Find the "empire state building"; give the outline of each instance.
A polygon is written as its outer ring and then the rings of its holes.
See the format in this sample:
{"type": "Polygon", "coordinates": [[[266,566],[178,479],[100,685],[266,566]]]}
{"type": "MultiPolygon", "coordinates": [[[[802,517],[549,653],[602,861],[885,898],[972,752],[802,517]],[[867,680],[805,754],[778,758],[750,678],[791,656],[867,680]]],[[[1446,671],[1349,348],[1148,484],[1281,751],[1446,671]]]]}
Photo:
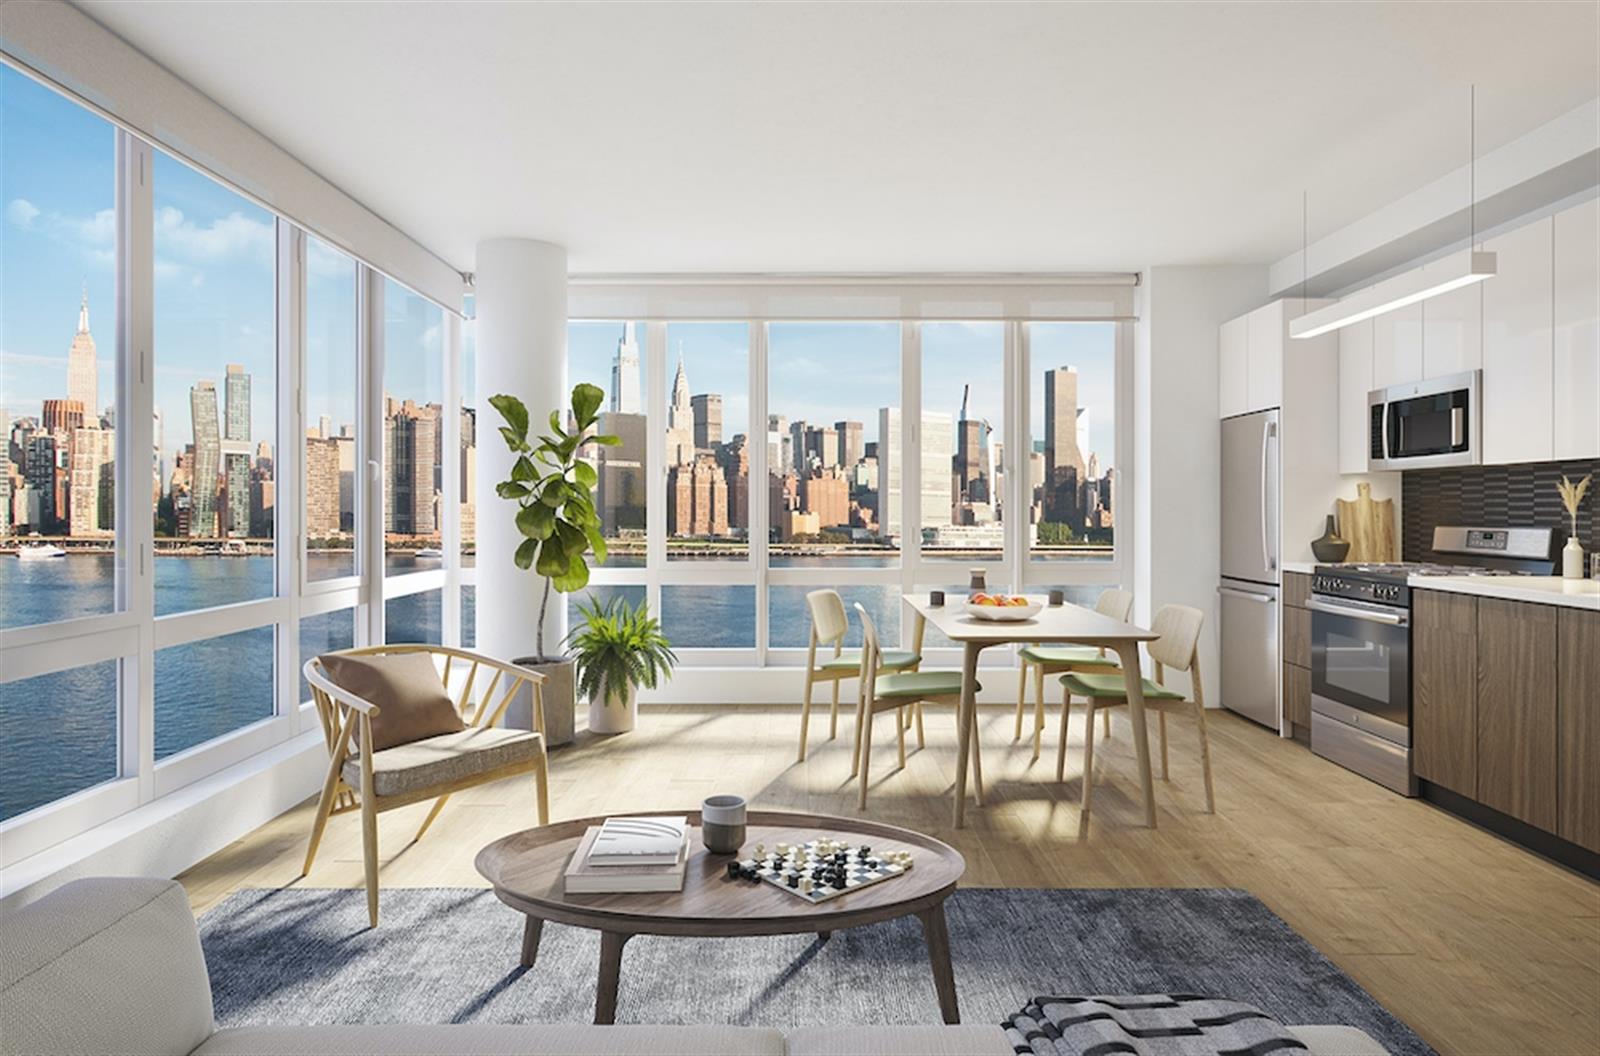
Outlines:
{"type": "Polygon", "coordinates": [[[77,331],[71,343],[68,355],[68,399],[80,402],[86,418],[98,421],[100,408],[98,400],[97,385],[96,347],[89,328],[86,288],[82,297],[77,331]]]}

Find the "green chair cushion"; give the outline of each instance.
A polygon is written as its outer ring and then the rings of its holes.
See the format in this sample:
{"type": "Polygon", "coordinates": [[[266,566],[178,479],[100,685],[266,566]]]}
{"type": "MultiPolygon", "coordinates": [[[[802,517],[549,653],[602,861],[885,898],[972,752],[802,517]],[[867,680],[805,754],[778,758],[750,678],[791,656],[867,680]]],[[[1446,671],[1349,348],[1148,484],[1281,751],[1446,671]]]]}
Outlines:
{"type": "MultiPolygon", "coordinates": [[[[1061,684],[1075,696],[1098,698],[1125,698],[1126,686],[1123,674],[1093,673],[1070,673],[1060,677],[1061,684]]],[[[1184,695],[1157,684],[1148,679],[1142,679],[1143,694],[1147,700],[1186,700],[1184,695]]]]}
{"type": "MultiPolygon", "coordinates": [[[[898,670],[913,666],[920,661],[920,657],[914,652],[907,650],[883,650],[880,654],[882,668],[889,670],[898,670]]],[[[858,671],[861,665],[861,650],[844,650],[838,657],[830,657],[819,665],[819,669],[825,671],[847,670],[858,671]]]]}
{"type": "Polygon", "coordinates": [[[879,675],[873,691],[878,699],[920,699],[937,696],[955,696],[961,693],[962,674],[954,671],[928,671],[879,675]]]}
{"type": "Polygon", "coordinates": [[[1050,665],[1070,664],[1081,667],[1116,668],[1120,665],[1115,655],[1102,656],[1097,647],[1081,646],[1069,646],[1031,645],[1021,651],[1021,658],[1027,663],[1050,665]]]}

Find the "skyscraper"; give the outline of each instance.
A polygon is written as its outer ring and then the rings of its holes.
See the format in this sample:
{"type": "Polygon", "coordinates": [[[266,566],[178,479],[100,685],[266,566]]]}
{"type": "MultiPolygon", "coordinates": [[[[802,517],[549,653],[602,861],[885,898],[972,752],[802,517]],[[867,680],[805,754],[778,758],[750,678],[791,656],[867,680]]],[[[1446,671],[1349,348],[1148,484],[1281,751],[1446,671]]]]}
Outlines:
{"type": "Polygon", "coordinates": [[[710,450],[722,442],[722,395],[714,393],[694,395],[691,399],[693,422],[693,441],[696,450],[710,450]]]}
{"type": "Polygon", "coordinates": [[[1045,417],[1045,474],[1042,516],[1044,520],[1079,527],[1078,506],[1078,489],[1084,478],[1084,463],[1078,443],[1078,411],[1077,372],[1072,366],[1045,371],[1044,407],[1045,417]]]}
{"type": "Polygon", "coordinates": [[[0,408],[0,537],[12,535],[11,501],[10,417],[6,411],[0,408]]]}
{"type": "Polygon", "coordinates": [[[921,415],[920,514],[921,528],[952,524],[952,494],[950,468],[953,463],[953,419],[948,412],[925,411],[921,415]]]}
{"type": "Polygon", "coordinates": [[[969,418],[969,404],[970,386],[964,386],[960,414],[956,424],[956,449],[952,464],[954,501],[958,504],[969,502],[978,503],[989,501],[988,475],[983,460],[983,421],[969,418]]]}
{"type": "Polygon", "coordinates": [[[640,414],[640,364],[638,350],[634,337],[634,323],[628,322],[624,326],[613,361],[611,375],[610,409],[612,413],[640,414]]]}
{"type": "Polygon", "coordinates": [[[306,505],[305,512],[305,530],[308,538],[320,539],[339,535],[342,529],[341,508],[341,479],[339,441],[333,439],[309,438],[306,445],[305,482],[306,505]]]}
{"type": "Polygon", "coordinates": [[[668,416],[665,457],[667,466],[685,464],[693,461],[695,444],[693,411],[684,361],[681,352],[672,388],[668,416]]]}
{"type": "Polygon", "coordinates": [[[114,526],[115,486],[115,435],[113,431],[95,427],[75,429],[71,438],[70,495],[68,507],[69,531],[72,536],[103,536],[112,534],[114,526]]]}
{"type": "Polygon", "coordinates": [[[856,421],[839,421],[833,424],[837,432],[838,454],[838,464],[848,470],[856,465],[864,455],[863,438],[864,430],[863,423],[856,421]]]}
{"type": "Polygon", "coordinates": [[[192,472],[192,488],[189,519],[189,535],[209,538],[217,534],[216,503],[221,451],[218,399],[214,382],[200,379],[191,389],[190,394],[194,457],[192,472]]]}
{"type": "Polygon", "coordinates": [[[242,365],[230,364],[226,366],[225,387],[225,418],[223,439],[235,441],[249,441],[251,437],[251,378],[242,365]]]}
{"type": "Polygon", "coordinates": [[[97,416],[99,412],[97,381],[96,347],[89,328],[86,285],[80,307],[80,316],[76,332],[69,349],[68,360],[68,399],[78,401],[88,415],[97,416]]]}
{"type": "Polygon", "coordinates": [[[438,433],[437,411],[431,406],[419,406],[409,400],[390,410],[385,420],[385,450],[388,466],[385,482],[385,531],[394,534],[431,536],[437,531],[434,479],[438,433]]]}

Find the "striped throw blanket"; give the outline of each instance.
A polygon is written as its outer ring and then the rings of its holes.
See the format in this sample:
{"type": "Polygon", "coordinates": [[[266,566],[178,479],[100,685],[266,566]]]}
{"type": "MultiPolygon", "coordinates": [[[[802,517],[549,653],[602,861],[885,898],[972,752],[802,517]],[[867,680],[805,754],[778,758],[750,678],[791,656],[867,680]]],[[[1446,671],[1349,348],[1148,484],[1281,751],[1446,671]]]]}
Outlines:
{"type": "Polygon", "coordinates": [[[1256,1007],[1239,1002],[1185,994],[1155,994],[1128,996],[1039,996],[1003,1023],[1009,1040],[1018,1056],[1268,1056],[1304,1051],[1308,1048],[1277,1021],[1256,1007]]]}

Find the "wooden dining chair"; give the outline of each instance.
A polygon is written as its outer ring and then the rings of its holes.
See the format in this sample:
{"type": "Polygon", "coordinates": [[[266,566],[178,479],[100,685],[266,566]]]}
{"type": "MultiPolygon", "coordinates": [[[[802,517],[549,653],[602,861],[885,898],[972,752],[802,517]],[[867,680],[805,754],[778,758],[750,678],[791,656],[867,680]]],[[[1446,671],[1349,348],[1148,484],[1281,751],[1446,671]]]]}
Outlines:
{"type": "MultiPolygon", "coordinates": [[[[1140,679],[1146,709],[1158,712],[1162,779],[1168,779],[1168,746],[1166,713],[1179,708],[1192,708],[1196,717],[1207,813],[1214,813],[1214,796],[1198,649],[1203,613],[1199,609],[1178,605],[1166,605],[1157,611],[1151,629],[1158,637],[1146,644],[1154,665],[1155,681],[1140,679]],[[1165,686],[1165,669],[1170,668],[1188,672],[1193,700],[1165,686]]],[[[1105,672],[1069,672],[1060,678],[1063,689],[1056,781],[1064,781],[1066,735],[1073,696],[1083,697],[1088,701],[1079,828],[1080,838],[1087,833],[1091,800],[1095,712],[1128,705],[1124,672],[1118,670],[1105,672]]]]}
{"type": "MultiPolygon", "coordinates": [[[[1024,717],[1026,689],[1031,671],[1035,689],[1035,718],[1033,736],[1033,761],[1040,757],[1043,730],[1045,725],[1045,679],[1047,675],[1071,672],[1102,672],[1118,670],[1118,660],[1103,647],[1063,645],[1045,645],[1034,643],[1023,648],[1020,653],[1021,660],[1015,717],[1014,741],[1021,740],[1024,717]]],[[[1107,589],[1096,600],[1094,611],[1124,623],[1130,618],[1134,600],[1133,593],[1118,589],[1107,589]]],[[[1103,712],[1104,734],[1108,739],[1111,733],[1110,711],[1103,712]]]]}
{"type": "Polygon", "coordinates": [[[329,817],[357,810],[361,812],[364,863],[370,923],[375,927],[378,919],[377,813],[429,799],[436,799],[411,842],[421,839],[455,791],[530,772],[535,776],[537,820],[542,827],[549,821],[548,772],[542,691],[545,675],[465,650],[430,644],[394,644],[339,651],[338,656],[370,656],[425,652],[441,667],[441,680],[449,688],[454,668],[462,684],[455,704],[466,729],[374,751],[370,720],[381,707],[346,691],[330,679],[317,658],[309,659],[303,667],[331,755],[301,875],[309,875],[329,817]],[[531,687],[534,731],[496,727],[511,701],[525,685],[531,687]]]}
{"type": "MultiPolygon", "coordinates": [[[[829,741],[836,738],[839,713],[840,682],[859,678],[862,667],[862,651],[842,648],[849,627],[846,611],[839,593],[831,588],[810,592],[807,596],[811,624],[801,721],[798,761],[804,762],[807,756],[809,721],[814,685],[819,682],[832,683],[829,731],[829,741]],[[826,652],[819,658],[819,649],[831,648],[831,654],[826,652]]],[[[923,629],[920,622],[914,632],[913,648],[909,650],[884,650],[881,657],[882,669],[890,671],[916,671],[920,663],[920,651],[923,629]]]]}
{"type": "MultiPolygon", "coordinates": [[[[919,709],[924,703],[952,704],[959,719],[962,690],[962,673],[955,671],[886,671],[883,666],[875,626],[865,609],[858,602],[854,607],[862,624],[864,641],[860,668],[861,690],[858,699],[855,745],[851,777],[859,777],[858,809],[865,810],[868,792],[873,716],[884,711],[894,711],[900,768],[904,768],[906,760],[905,741],[908,708],[919,709]]],[[[972,742],[975,789],[980,802],[983,794],[981,759],[975,736],[972,742]]]]}

